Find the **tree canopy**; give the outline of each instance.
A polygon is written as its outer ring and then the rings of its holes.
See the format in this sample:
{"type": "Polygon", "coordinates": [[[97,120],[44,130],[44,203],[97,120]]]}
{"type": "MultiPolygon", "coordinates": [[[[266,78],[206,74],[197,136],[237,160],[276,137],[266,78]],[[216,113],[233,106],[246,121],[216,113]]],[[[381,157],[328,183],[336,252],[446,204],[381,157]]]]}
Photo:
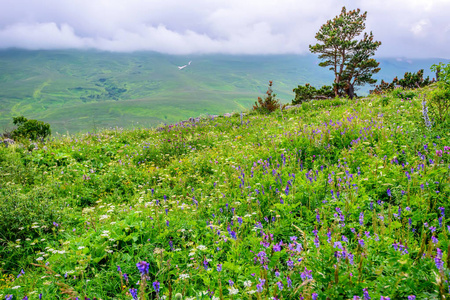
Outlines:
{"type": "Polygon", "coordinates": [[[333,20],[328,20],[320,29],[315,37],[319,42],[314,45],[310,45],[309,48],[312,53],[319,53],[319,59],[324,60],[318,65],[322,67],[327,67],[334,72],[335,78],[333,87],[335,96],[346,94],[353,99],[355,86],[359,86],[366,83],[373,84],[377,81],[371,77],[380,70],[379,63],[375,59],[371,58],[382,42],[375,41],[372,32],[364,34],[361,40],[357,40],[365,28],[365,22],[367,15],[367,11],[361,14],[359,9],[348,11],[343,7],[340,15],[336,16],[333,20]]]}

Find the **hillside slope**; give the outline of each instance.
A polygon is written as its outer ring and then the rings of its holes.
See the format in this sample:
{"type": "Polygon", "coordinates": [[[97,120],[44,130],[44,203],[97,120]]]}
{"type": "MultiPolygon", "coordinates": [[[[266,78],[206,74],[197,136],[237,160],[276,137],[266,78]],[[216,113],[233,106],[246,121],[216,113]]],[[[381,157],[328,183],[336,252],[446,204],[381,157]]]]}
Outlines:
{"type": "Polygon", "coordinates": [[[449,238],[446,222],[450,206],[450,141],[449,124],[437,124],[431,129],[424,128],[420,90],[409,94],[408,99],[391,95],[350,101],[337,99],[304,103],[301,107],[268,115],[250,114],[174,124],[155,129],[107,130],[94,134],[71,135],[40,144],[0,147],[0,192],[1,272],[6,280],[0,282],[0,297],[12,294],[15,299],[37,299],[40,293],[44,299],[74,298],[129,299],[137,292],[141,299],[177,299],[180,293],[183,299],[270,299],[293,299],[302,296],[306,299],[348,299],[366,294],[375,299],[384,296],[399,300],[414,295],[419,299],[433,299],[447,292],[449,238]]]}

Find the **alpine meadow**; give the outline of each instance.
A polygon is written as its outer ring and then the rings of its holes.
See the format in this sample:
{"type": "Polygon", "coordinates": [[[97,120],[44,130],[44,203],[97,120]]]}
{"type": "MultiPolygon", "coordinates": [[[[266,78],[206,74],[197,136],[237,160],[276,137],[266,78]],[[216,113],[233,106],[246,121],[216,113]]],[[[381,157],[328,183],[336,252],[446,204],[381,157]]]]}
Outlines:
{"type": "Polygon", "coordinates": [[[172,55],[147,51],[124,53],[93,50],[0,50],[0,241],[0,299],[88,299],[167,300],[280,299],[331,300],[450,299],[450,291],[450,173],[450,59],[435,58],[418,59],[377,57],[377,51],[385,41],[366,29],[367,12],[342,8],[341,13],[317,29],[309,55],[272,55],[210,54],[172,55]]]}

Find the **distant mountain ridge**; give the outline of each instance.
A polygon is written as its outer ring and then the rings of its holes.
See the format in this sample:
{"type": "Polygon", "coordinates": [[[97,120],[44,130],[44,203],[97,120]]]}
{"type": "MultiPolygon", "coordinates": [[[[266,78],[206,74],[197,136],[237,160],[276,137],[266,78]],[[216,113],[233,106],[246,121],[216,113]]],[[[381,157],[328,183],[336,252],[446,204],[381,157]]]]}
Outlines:
{"type": "MultiPolygon", "coordinates": [[[[333,72],[318,66],[319,61],[316,56],[308,55],[192,55],[176,56],[151,52],[119,53],[71,50],[32,51],[12,49],[0,51],[0,125],[3,130],[11,126],[12,116],[22,115],[50,123],[53,131],[66,132],[86,131],[106,127],[140,127],[155,126],[162,123],[171,123],[203,114],[219,114],[247,109],[266,91],[269,80],[274,82],[273,89],[282,102],[287,103],[294,98],[292,90],[300,84],[309,83],[318,87],[333,82],[333,72]]],[[[402,77],[404,73],[424,69],[427,76],[434,77],[428,69],[434,63],[449,61],[444,59],[379,58],[381,71],[374,77],[390,81],[396,76],[402,77]]],[[[366,86],[358,92],[365,95],[371,87],[366,86]]]]}

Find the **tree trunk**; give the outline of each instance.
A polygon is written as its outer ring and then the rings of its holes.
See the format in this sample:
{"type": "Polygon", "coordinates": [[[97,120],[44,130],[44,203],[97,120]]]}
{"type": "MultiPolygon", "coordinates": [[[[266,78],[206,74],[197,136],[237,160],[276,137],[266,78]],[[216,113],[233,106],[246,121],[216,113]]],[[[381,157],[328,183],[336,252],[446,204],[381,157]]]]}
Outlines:
{"type": "Polygon", "coordinates": [[[336,82],[338,80],[335,80],[335,82],[333,89],[334,88],[335,97],[337,98],[339,96],[338,93],[338,82],[336,82]]]}
{"type": "Polygon", "coordinates": [[[348,88],[347,92],[349,97],[351,98],[349,99],[353,99],[354,97],[354,86],[352,84],[348,83],[348,88]]]}

